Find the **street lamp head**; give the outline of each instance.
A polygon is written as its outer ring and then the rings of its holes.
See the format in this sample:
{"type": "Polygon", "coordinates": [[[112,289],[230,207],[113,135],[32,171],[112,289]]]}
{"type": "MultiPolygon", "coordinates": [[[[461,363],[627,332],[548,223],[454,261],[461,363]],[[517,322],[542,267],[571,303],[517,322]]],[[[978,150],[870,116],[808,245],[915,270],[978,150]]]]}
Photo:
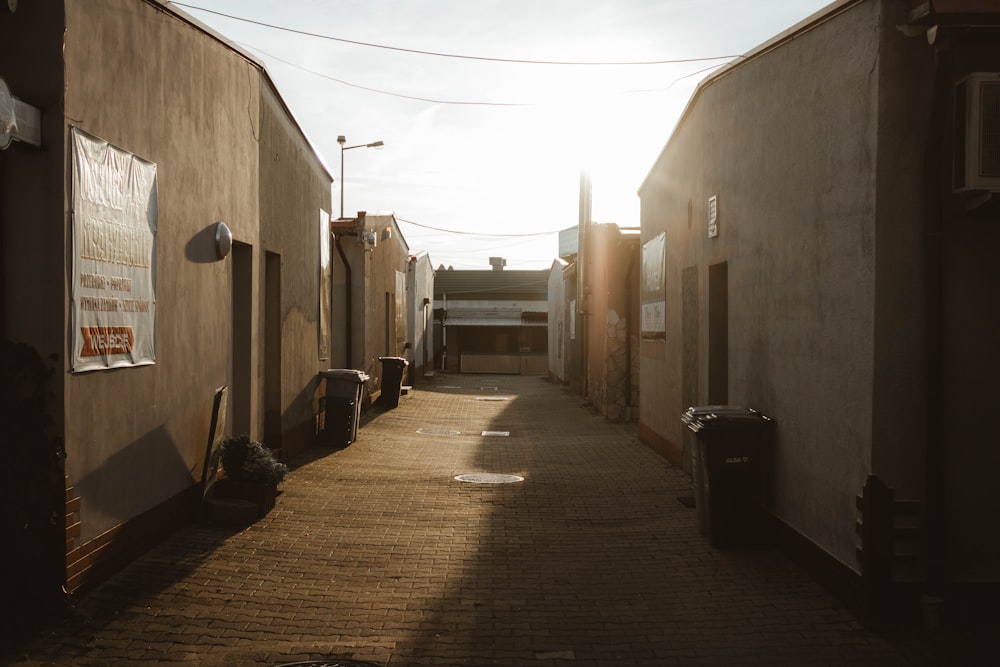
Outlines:
{"type": "Polygon", "coordinates": [[[381,140],[365,144],[361,144],[350,146],[345,146],[346,140],[345,135],[338,135],[337,140],[341,147],[340,182],[340,218],[344,218],[344,151],[359,148],[372,148],[381,149],[385,143],[381,140]]]}

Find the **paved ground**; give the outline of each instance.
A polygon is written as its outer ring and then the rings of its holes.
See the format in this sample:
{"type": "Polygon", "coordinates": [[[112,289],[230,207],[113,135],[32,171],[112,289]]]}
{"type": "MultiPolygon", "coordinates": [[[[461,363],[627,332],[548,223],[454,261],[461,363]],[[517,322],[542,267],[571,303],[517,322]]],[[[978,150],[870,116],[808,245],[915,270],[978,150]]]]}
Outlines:
{"type": "Polygon", "coordinates": [[[634,426],[609,424],[583,405],[582,399],[537,377],[441,375],[404,398],[395,410],[368,413],[357,442],[342,451],[314,449],[295,462],[273,512],[248,528],[192,524],[78,603],[74,617],[32,644],[10,665],[170,665],[242,666],[325,660],[396,667],[425,665],[640,666],[699,665],[885,665],[980,664],[981,638],[955,634],[882,636],[868,631],[830,595],[775,550],[714,550],[697,531],[695,511],[677,500],[694,495],[687,477],[638,442],[634,426]],[[507,484],[462,483],[453,478],[466,472],[522,475],[525,481],[507,484]]]}

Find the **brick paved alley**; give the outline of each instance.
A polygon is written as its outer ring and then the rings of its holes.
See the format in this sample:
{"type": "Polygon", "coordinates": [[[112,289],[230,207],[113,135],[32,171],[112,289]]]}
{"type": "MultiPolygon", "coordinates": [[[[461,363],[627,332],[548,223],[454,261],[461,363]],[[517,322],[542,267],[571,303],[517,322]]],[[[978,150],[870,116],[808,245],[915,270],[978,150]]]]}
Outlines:
{"type": "Polygon", "coordinates": [[[829,594],[777,551],[769,549],[716,550],[697,532],[695,511],[677,499],[693,496],[689,479],[638,441],[634,425],[606,423],[571,392],[537,377],[440,375],[404,397],[396,410],[368,412],[356,443],[339,452],[315,447],[295,462],[273,512],[248,528],[192,524],[77,603],[74,616],[24,649],[11,664],[77,666],[142,665],[243,666],[340,659],[391,667],[430,665],[637,666],[686,665],[868,665],[961,664],[972,655],[972,637],[956,636],[932,642],[911,633],[889,638],[867,630],[829,594]],[[488,484],[455,481],[455,475],[474,473],[517,474],[523,482],[488,484]]]}

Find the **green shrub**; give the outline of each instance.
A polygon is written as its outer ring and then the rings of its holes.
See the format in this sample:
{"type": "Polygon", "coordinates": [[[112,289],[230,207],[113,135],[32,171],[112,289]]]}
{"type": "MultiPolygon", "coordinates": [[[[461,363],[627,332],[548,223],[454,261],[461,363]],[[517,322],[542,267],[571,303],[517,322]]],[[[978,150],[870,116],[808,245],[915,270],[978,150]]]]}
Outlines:
{"type": "Polygon", "coordinates": [[[283,480],[288,471],[288,467],[276,459],[272,452],[259,441],[253,440],[246,434],[238,436],[231,436],[223,442],[221,452],[222,465],[227,477],[239,481],[279,483],[283,480]]]}

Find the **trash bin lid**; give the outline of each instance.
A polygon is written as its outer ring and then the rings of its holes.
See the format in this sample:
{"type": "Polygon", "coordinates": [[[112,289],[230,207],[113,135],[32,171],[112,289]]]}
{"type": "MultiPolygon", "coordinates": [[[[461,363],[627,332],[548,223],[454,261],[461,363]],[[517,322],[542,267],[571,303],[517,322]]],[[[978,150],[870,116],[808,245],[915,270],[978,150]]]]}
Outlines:
{"type": "Polygon", "coordinates": [[[379,361],[384,362],[391,362],[399,365],[404,366],[408,365],[408,361],[402,357],[398,357],[386,356],[384,357],[378,357],[379,361]]]}
{"type": "Polygon", "coordinates": [[[352,381],[360,384],[365,382],[371,378],[363,371],[351,369],[328,369],[320,372],[324,378],[329,379],[352,381]]]}
{"type": "Polygon", "coordinates": [[[689,429],[696,433],[706,429],[729,427],[756,426],[768,426],[774,422],[771,418],[751,408],[737,406],[719,405],[708,405],[706,406],[692,406],[682,414],[681,419],[689,429]]]}

